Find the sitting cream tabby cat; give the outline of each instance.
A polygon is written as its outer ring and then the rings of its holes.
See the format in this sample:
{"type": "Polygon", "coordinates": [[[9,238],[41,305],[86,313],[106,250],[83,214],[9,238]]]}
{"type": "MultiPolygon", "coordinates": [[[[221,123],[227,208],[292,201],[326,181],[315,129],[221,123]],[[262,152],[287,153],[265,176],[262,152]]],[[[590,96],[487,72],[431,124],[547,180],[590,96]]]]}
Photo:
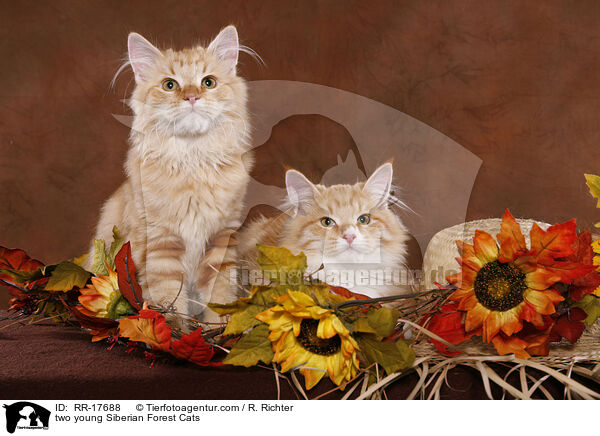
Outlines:
{"type": "Polygon", "coordinates": [[[179,51],[158,49],[140,35],[131,32],[128,41],[129,62],[133,69],[136,85],[129,103],[134,115],[130,139],[131,144],[125,165],[127,179],[105,204],[97,227],[96,238],[110,240],[112,227],[116,225],[125,239],[130,241],[145,299],[172,309],[171,320],[176,319],[174,313],[194,315],[205,321],[218,319],[215,313],[205,307],[207,302],[225,302],[236,298],[236,284],[229,281],[229,273],[223,270],[235,264],[236,254],[226,241],[207,252],[208,243],[218,234],[221,240],[240,225],[241,204],[240,199],[244,197],[252,163],[248,158],[249,142],[246,84],[236,73],[239,48],[236,28],[229,25],[206,47],[196,47],[179,51]]]}
{"type": "Polygon", "coordinates": [[[239,235],[239,255],[252,271],[259,268],[256,264],[256,243],[260,244],[286,247],[294,254],[304,251],[308,262],[308,272],[316,272],[313,276],[332,285],[343,286],[355,292],[377,297],[407,292],[406,288],[400,289],[398,285],[374,278],[374,272],[398,270],[404,267],[408,234],[407,229],[393,211],[388,207],[393,174],[392,163],[386,163],[378,168],[367,181],[349,185],[341,184],[328,187],[311,183],[304,175],[295,170],[288,170],[286,174],[287,201],[286,205],[291,212],[274,218],[261,218],[249,224],[239,235]]]}

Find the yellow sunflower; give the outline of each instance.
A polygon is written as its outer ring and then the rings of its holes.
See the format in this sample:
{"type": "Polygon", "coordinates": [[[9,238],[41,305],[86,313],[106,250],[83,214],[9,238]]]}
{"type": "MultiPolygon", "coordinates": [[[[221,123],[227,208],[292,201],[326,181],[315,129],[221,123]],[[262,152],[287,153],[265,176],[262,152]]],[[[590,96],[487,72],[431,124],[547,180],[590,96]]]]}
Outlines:
{"type": "Polygon", "coordinates": [[[555,313],[555,305],[565,299],[550,286],[561,280],[559,276],[538,264],[533,252],[527,248],[519,225],[508,211],[503,218],[502,229],[498,237],[501,244],[500,249],[492,236],[484,231],[476,231],[473,245],[459,242],[462,257],[458,259],[462,266],[462,272],[446,278],[458,288],[449,298],[459,303],[459,309],[466,311],[465,328],[468,333],[481,328],[484,342],[490,342],[500,331],[509,336],[523,329],[523,319],[540,328],[544,325],[543,315],[555,313]]]}
{"type": "MultiPolygon", "coordinates": [[[[599,272],[600,272],[600,240],[595,240],[597,241],[592,242],[591,246],[594,253],[593,260],[593,265],[599,267],[595,270],[599,272]]],[[[600,286],[594,290],[593,295],[600,297],[600,286]]]]}
{"type": "Polygon", "coordinates": [[[84,314],[93,317],[115,319],[124,316],[133,312],[131,305],[125,300],[119,291],[118,277],[116,272],[107,266],[109,272],[109,276],[100,275],[91,277],[92,284],[88,284],[85,288],[80,289],[81,294],[78,299],[82,306],[78,309],[84,314]]]}
{"type": "Polygon", "coordinates": [[[293,368],[300,367],[300,371],[304,377],[306,389],[312,389],[322,378],[327,373],[332,381],[337,385],[350,380],[356,375],[359,365],[357,354],[358,346],[348,330],[331,309],[327,309],[320,306],[307,294],[300,292],[288,290],[287,294],[275,299],[277,305],[257,315],[256,318],[268,324],[270,332],[269,337],[275,352],[274,361],[281,364],[282,371],[286,372],[293,368]]]}

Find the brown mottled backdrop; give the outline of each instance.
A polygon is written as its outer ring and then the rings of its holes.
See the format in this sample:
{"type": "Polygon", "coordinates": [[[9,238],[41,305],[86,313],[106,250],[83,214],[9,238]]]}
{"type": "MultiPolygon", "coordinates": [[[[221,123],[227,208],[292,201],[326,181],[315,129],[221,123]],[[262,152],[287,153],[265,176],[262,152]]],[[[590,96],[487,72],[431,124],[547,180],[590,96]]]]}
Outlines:
{"type": "MultiPolygon", "coordinates": [[[[181,47],[208,40],[227,24],[236,24],[243,43],[255,49],[267,63],[264,68],[242,54],[240,73],[249,80],[275,79],[325,85],[366,97],[409,115],[458,143],[483,160],[467,207],[467,219],[499,216],[507,206],[515,215],[553,222],[576,217],[582,227],[600,220],[600,214],[585,187],[583,172],[600,173],[600,79],[600,1],[582,1],[399,1],[232,1],[183,0],[139,1],[2,1],[0,19],[0,196],[0,245],[25,249],[35,258],[50,263],[81,254],[87,248],[101,204],[124,179],[122,166],[127,147],[128,129],[111,114],[129,114],[121,101],[131,89],[132,73],[125,71],[112,91],[109,85],[125,54],[127,33],[135,30],[162,46],[181,47]]],[[[272,374],[258,368],[211,370],[163,365],[149,371],[146,362],[114,349],[112,356],[79,330],[44,326],[18,327],[2,331],[2,393],[8,398],[276,398],[272,374]]],[[[259,152],[254,178],[262,184],[282,186],[283,164],[297,167],[317,179],[351,149],[357,154],[356,168],[365,170],[369,156],[356,153],[357,145],[344,127],[321,115],[302,114],[281,120],[259,152]]],[[[443,398],[485,398],[478,375],[459,369],[449,374],[454,391],[445,391],[443,398]]],[[[391,398],[404,398],[412,385],[398,383],[388,392],[391,398]]],[[[451,199],[439,199],[439,215],[447,213],[451,199]]],[[[6,289],[0,289],[0,308],[7,306],[6,289]]],[[[283,398],[294,398],[294,393],[283,384],[283,398]]]]}
{"type": "MultiPolygon", "coordinates": [[[[227,24],[237,25],[242,42],[256,50],[267,64],[263,68],[244,54],[239,72],[249,80],[278,79],[315,83],[349,91],[388,105],[429,125],[477,155],[483,161],[466,211],[469,219],[500,215],[507,206],[515,215],[553,221],[577,217],[583,227],[597,221],[600,216],[586,190],[583,173],[600,171],[600,130],[597,118],[600,111],[600,45],[599,40],[600,2],[518,1],[273,1],[160,1],[102,1],[2,2],[0,21],[1,84],[0,89],[0,190],[1,194],[0,245],[23,248],[36,258],[49,263],[81,254],[88,245],[101,204],[123,180],[122,165],[127,148],[128,129],[111,115],[128,113],[121,101],[131,89],[132,74],[125,72],[111,91],[109,84],[125,54],[127,32],[137,31],[164,46],[184,47],[212,37],[227,24]]],[[[306,116],[282,121],[270,141],[285,145],[288,163],[316,176],[334,163],[338,152],[356,147],[346,131],[328,118],[306,116]]],[[[282,155],[262,151],[254,176],[264,183],[282,181],[282,155]]],[[[3,289],[0,307],[7,301],[3,289]]]]}

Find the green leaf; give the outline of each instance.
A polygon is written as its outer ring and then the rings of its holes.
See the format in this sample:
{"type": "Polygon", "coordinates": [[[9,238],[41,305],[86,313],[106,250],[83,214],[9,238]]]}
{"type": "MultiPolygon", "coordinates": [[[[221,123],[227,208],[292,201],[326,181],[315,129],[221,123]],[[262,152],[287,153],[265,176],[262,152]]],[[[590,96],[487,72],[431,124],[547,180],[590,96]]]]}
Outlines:
{"type": "Polygon", "coordinates": [[[288,249],[257,244],[258,254],[257,260],[263,272],[272,280],[280,284],[293,285],[297,286],[303,284],[304,280],[304,273],[307,267],[307,263],[306,256],[302,252],[298,255],[293,255],[288,249]]]}
{"type": "Polygon", "coordinates": [[[114,320],[122,318],[129,315],[133,315],[135,312],[133,308],[130,303],[126,300],[120,292],[115,291],[110,294],[110,302],[107,308],[107,317],[114,320]]]}
{"type": "Polygon", "coordinates": [[[94,239],[94,261],[90,271],[96,275],[108,275],[108,271],[106,267],[106,262],[105,241],[100,239],[94,239]]]}
{"type": "Polygon", "coordinates": [[[90,273],[79,266],[72,262],[67,261],[59,263],[52,273],[48,282],[46,285],[45,289],[49,291],[69,291],[75,287],[81,288],[85,286],[90,276],[90,273]]]}
{"type": "Polygon", "coordinates": [[[359,334],[356,338],[363,356],[369,365],[373,363],[377,363],[381,365],[388,375],[413,366],[415,355],[414,351],[409,347],[407,342],[401,339],[394,342],[380,342],[374,335],[366,334],[359,334]]]}
{"type": "Polygon", "coordinates": [[[277,303],[273,300],[286,294],[287,294],[288,287],[284,285],[279,285],[271,287],[261,286],[255,289],[254,293],[250,299],[250,303],[256,305],[261,306],[263,310],[276,304],[277,303]]]}
{"type": "Polygon", "coordinates": [[[71,313],[63,304],[50,301],[38,308],[38,313],[44,317],[52,317],[52,320],[57,323],[66,322],[70,317],[71,313]]]}
{"type": "Polygon", "coordinates": [[[256,327],[247,335],[241,338],[233,347],[230,352],[224,360],[223,363],[239,366],[251,367],[257,365],[260,360],[266,364],[271,363],[274,355],[271,342],[268,338],[269,330],[267,325],[263,324],[256,327]]]}
{"type": "Polygon", "coordinates": [[[327,285],[311,285],[309,286],[301,286],[298,290],[306,293],[312,297],[318,305],[322,306],[327,308],[336,306],[341,303],[348,301],[348,299],[331,291],[331,288],[327,285]]]}
{"type": "Polygon", "coordinates": [[[352,325],[352,332],[359,332],[376,334],[376,332],[370,324],[367,318],[361,317],[356,320],[352,325]]]}
{"type": "Polygon", "coordinates": [[[587,316],[585,323],[590,327],[600,316],[600,298],[589,294],[585,294],[582,299],[574,303],[572,307],[578,307],[582,309],[586,312],[587,316]]]}
{"type": "Polygon", "coordinates": [[[219,304],[209,303],[208,306],[214,311],[221,315],[231,315],[223,335],[234,335],[239,334],[261,323],[256,317],[256,315],[275,305],[274,299],[287,293],[287,287],[278,285],[273,287],[263,286],[257,286],[252,289],[252,296],[249,298],[241,298],[229,304],[219,304]]]}
{"type": "Polygon", "coordinates": [[[224,304],[208,303],[208,307],[212,310],[220,315],[229,315],[245,309],[249,304],[250,299],[246,298],[241,298],[231,303],[224,304]]]}
{"type": "Polygon", "coordinates": [[[378,336],[383,337],[388,337],[393,333],[400,315],[400,311],[389,309],[385,307],[373,310],[370,310],[367,315],[368,323],[375,331],[378,336]]]}
{"type": "Polygon", "coordinates": [[[115,267],[115,258],[116,254],[120,251],[125,242],[118,229],[115,225],[113,228],[113,241],[110,246],[108,255],[106,260],[111,268],[114,269],[115,267]]]}
{"type": "Polygon", "coordinates": [[[0,273],[6,274],[13,278],[16,283],[25,283],[37,280],[43,277],[44,275],[41,268],[32,271],[20,270],[4,269],[0,269],[0,273]]]}
{"type": "Polygon", "coordinates": [[[71,261],[74,263],[79,266],[83,267],[85,263],[89,256],[89,253],[84,253],[84,254],[78,257],[76,257],[71,261]]]}
{"type": "Polygon", "coordinates": [[[597,207],[600,208],[600,177],[596,175],[588,174],[584,174],[584,175],[586,179],[586,183],[589,188],[591,195],[597,199],[598,199],[597,207]]]}
{"type": "Polygon", "coordinates": [[[257,325],[261,324],[260,320],[256,319],[256,315],[257,315],[267,308],[255,305],[248,305],[245,309],[232,314],[227,325],[223,335],[237,335],[257,325]]]}

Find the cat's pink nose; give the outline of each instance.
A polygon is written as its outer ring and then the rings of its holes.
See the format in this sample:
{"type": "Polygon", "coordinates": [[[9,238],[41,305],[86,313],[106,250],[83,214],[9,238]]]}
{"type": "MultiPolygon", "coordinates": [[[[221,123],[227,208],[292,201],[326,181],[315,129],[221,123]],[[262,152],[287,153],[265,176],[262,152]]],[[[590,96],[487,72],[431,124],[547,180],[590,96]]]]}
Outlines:
{"type": "Polygon", "coordinates": [[[188,94],[187,96],[186,94],[184,98],[189,101],[192,106],[194,105],[198,96],[194,94],[188,94]]]}
{"type": "Polygon", "coordinates": [[[349,245],[355,240],[356,236],[355,234],[344,234],[342,237],[346,240],[349,245]]]}

